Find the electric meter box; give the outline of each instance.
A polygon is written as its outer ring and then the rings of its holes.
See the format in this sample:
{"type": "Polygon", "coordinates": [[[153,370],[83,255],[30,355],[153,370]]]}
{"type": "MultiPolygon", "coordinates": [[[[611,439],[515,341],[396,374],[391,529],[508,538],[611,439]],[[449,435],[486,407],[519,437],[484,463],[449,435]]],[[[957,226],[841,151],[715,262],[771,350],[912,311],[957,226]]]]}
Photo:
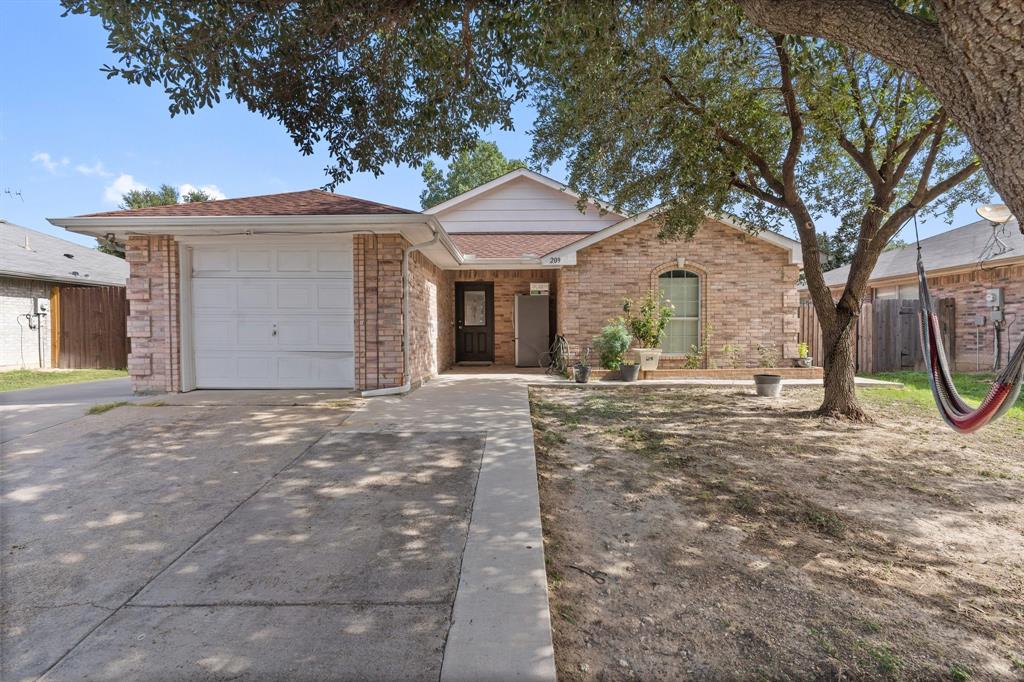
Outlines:
{"type": "Polygon", "coordinates": [[[34,314],[44,315],[49,314],[50,310],[50,303],[49,299],[45,298],[36,298],[34,301],[34,314]]]}
{"type": "Polygon", "coordinates": [[[987,306],[991,308],[1002,308],[1004,303],[1003,294],[1003,289],[999,288],[994,288],[992,289],[987,289],[985,295],[985,301],[987,306]]]}

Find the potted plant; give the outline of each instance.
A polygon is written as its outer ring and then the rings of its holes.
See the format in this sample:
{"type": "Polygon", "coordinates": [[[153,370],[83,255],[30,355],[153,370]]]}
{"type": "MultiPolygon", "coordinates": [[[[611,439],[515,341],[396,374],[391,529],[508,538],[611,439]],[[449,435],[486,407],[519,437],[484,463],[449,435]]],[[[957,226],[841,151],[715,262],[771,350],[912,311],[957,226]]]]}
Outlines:
{"type": "Polygon", "coordinates": [[[600,334],[593,342],[599,353],[601,366],[609,370],[619,370],[621,375],[626,353],[629,349],[632,339],[624,319],[620,317],[613,320],[601,330],[600,334]]]}
{"type": "Polygon", "coordinates": [[[588,383],[591,371],[590,364],[590,360],[591,348],[586,348],[581,352],[580,356],[574,364],[574,378],[577,383],[588,383]]]}
{"type": "Polygon", "coordinates": [[[639,370],[650,371],[656,369],[662,352],[660,348],[666,329],[674,308],[670,302],[662,302],[659,295],[651,290],[638,305],[628,298],[623,302],[624,319],[626,326],[634,341],[634,351],[639,362],[639,370]]]}
{"type": "Polygon", "coordinates": [[[636,382],[639,377],[639,373],[641,369],[641,365],[631,360],[626,360],[620,366],[620,376],[623,381],[630,382],[636,382]]]}
{"type": "Polygon", "coordinates": [[[809,354],[809,347],[807,343],[803,342],[798,344],[798,354],[797,363],[799,367],[808,368],[812,367],[812,358],[809,354]]]}
{"type": "MultiPolygon", "coordinates": [[[[777,397],[781,394],[782,384],[782,378],[779,374],[765,373],[756,373],[754,378],[757,395],[765,397],[777,397]]],[[[761,366],[765,368],[773,368],[777,366],[780,357],[778,351],[774,346],[770,346],[759,344],[756,348],[760,358],[761,366]]]]}

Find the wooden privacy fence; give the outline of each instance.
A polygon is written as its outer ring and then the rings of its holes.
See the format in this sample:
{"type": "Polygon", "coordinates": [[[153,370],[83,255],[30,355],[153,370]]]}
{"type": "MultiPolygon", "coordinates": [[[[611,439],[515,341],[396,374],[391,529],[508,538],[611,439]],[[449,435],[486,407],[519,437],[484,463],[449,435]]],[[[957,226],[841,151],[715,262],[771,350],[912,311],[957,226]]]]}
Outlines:
{"type": "MultiPolygon", "coordinates": [[[[920,343],[919,321],[920,303],[915,300],[905,300],[885,299],[863,304],[854,334],[856,369],[861,373],[924,369],[920,343]]],[[[824,348],[821,329],[812,303],[806,302],[800,305],[799,342],[807,343],[815,366],[823,366],[824,348]]],[[[949,298],[937,301],[943,339],[948,357],[956,357],[955,338],[955,299],[949,298]]]]}
{"type": "Polygon", "coordinates": [[[60,286],[50,309],[55,313],[54,324],[54,346],[55,366],[70,369],[123,369],[127,367],[128,344],[126,329],[127,304],[123,287],[94,287],[60,286]]]}

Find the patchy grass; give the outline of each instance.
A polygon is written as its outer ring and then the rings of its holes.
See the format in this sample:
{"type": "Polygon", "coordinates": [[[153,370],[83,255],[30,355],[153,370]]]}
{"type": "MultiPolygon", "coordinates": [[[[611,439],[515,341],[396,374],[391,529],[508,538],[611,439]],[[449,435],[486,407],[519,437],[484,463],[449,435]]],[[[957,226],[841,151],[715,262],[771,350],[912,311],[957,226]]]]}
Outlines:
{"type": "Polygon", "coordinates": [[[87,415],[96,415],[103,414],[121,406],[125,406],[129,404],[127,401],[117,401],[115,402],[102,403],[93,405],[87,411],[87,415]]]}
{"type": "Polygon", "coordinates": [[[594,391],[535,387],[531,396],[558,675],[565,680],[644,679],[1024,679],[1024,507],[1023,424],[1010,418],[965,438],[944,427],[930,403],[872,389],[861,392],[876,423],[851,425],[810,416],[820,399],[820,389],[787,387],[781,399],[760,399],[745,390],[692,387],[640,388],[594,391]]]}
{"type": "MultiPolygon", "coordinates": [[[[902,401],[924,407],[935,407],[927,375],[923,372],[902,371],[872,374],[867,376],[876,379],[904,383],[904,388],[872,387],[865,387],[861,389],[862,395],[878,401],[902,401]]],[[[984,399],[991,387],[994,375],[990,374],[976,374],[958,373],[953,376],[959,394],[972,405],[977,405],[984,399]]],[[[1007,417],[1024,421],[1024,393],[1015,406],[1007,413],[1007,417]]]]}
{"type": "Polygon", "coordinates": [[[127,372],[122,370],[108,370],[86,369],[84,370],[14,370],[0,372],[0,392],[4,392],[24,389],[108,379],[127,377],[127,372]]]}

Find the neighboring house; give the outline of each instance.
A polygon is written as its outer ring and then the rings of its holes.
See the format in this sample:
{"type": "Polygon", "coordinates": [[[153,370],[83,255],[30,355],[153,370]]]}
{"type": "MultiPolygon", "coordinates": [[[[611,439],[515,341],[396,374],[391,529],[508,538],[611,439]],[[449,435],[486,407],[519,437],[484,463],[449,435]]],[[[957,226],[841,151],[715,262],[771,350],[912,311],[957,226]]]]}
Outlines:
{"type": "Polygon", "coordinates": [[[0,369],[29,368],[47,368],[55,365],[57,350],[52,332],[61,288],[71,287],[125,286],[129,268],[124,260],[68,241],[0,220],[0,369]]]}
{"type": "MultiPolygon", "coordinates": [[[[985,370],[992,365],[997,325],[1001,326],[1003,358],[1007,349],[1014,348],[1024,333],[1024,238],[1015,219],[996,227],[986,220],[981,220],[920,241],[932,299],[955,299],[955,336],[952,361],[957,369],[963,371],[985,370]]],[[[882,253],[871,275],[866,301],[897,299],[915,301],[919,298],[916,265],[917,251],[915,243],[902,248],[882,253]]],[[[849,275],[849,265],[825,273],[826,282],[838,297],[849,275]]]]}
{"type": "Polygon", "coordinates": [[[113,235],[124,242],[131,271],[128,287],[132,349],[129,368],[136,390],[144,392],[216,388],[353,387],[366,391],[415,385],[458,362],[516,363],[516,296],[548,287],[547,320],[535,310],[519,319],[520,364],[531,365],[556,333],[563,334],[574,349],[589,346],[601,327],[621,312],[622,300],[657,288],[676,299],[676,317],[672,322],[661,366],[678,368],[707,328],[712,338],[702,363],[726,362],[721,346],[734,345],[744,366],[759,364],[758,345],[770,346],[787,359],[797,354],[799,243],[767,231],[753,237],[734,221],[709,219],[691,241],[659,241],[652,211],[629,218],[592,200],[581,213],[577,195],[550,179],[522,168],[421,213],[317,190],[86,215],[50,221],[86,235],[113,235]],[[523,351],[524,338],[540,329],[541,348],[523,351]]]}

